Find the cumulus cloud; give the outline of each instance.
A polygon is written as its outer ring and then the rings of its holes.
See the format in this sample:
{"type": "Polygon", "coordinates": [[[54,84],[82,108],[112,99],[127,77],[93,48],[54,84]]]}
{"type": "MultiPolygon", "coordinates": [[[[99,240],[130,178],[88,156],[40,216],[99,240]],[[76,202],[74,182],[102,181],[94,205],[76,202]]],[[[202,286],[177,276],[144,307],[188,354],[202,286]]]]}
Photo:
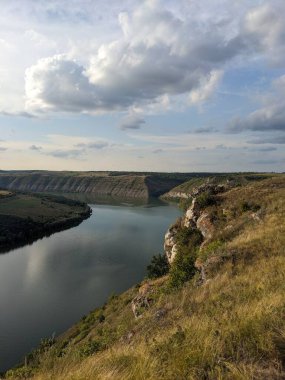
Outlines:
{"type": "Polygon", "coordinates": [[[243,119],[239,117],[236,118],[231,121],[228,127],[230,131],[236,132],[240,132],[245,130],[260,131],[266,132],[267,131],[285,131],[285,75],[284,75],[273,81],[272,86],[272,90],[264,101],[265,103],[262,107],[256,110],[243,119]]]}
{"type": "Polygon", "coordinates": [[[33,66],[26,70],[26,106],[30,111],[45,110],[49,110],[74,111],[72,112],[90,110],[99,105],[99,101],[94,90],[93,86],[89,83],[88,79],[84,74],[84,68],[74,61],[68,60],[64,55],[58,55],[41,59],[33,66]]]}
{"type": "Polygon", "coordinates": [[[244,36],[250,48],[254,47],[262,52],[266,50],[269,61],[278,64],[284,64],[285,52],[285,27],[284,23],[285,5],[283,1],[275,1],[273,2],[268,2],[252,9],[246,15],[244,23],[244,36]]]}
{"type": "Polygon", "coordinates": [[[274,105],[269,105],[265,107],[255,111],[248,115],[245,119],[237,118],[232,121],[229,126],[230,130],[239,132],[244,130],[261,131],[272,131],[274,130],[285,131],[285,102],[274,105]]]}
{"type": "MultiPolygon", "coordinates": [[[[219,85],[224,71],[229,61],[241,55],[252,56],[257,53],[266,54],[271,53],[284,45],[284,27],[281,14],[270,4],[253,8],[244,15],[239,14],[240,19],[236,21],[228,16],[221,20],[199,17],[191,17],[191,12],[180,15],[166,8],[164,3],[157,1],[146,1],[137,6],[133,11],[121,13],[118,20],[122,35],[112,41],[101,45],[95,54],[91,53],[84,66],[74,61],[67,55],[58,55],[40,60],[26,71],[26,110],[39,111],[99,112],[113,110],[124,110],[136,106],[151,105],[166,96],[169,98],[184,94],[192,106],[204,102],[213,95],[219,85]]],[[[40,39],[38,35],[28,32],[33,38],[40,39]]],[[[279,0],[273,2],[279,5],[279,0]]]]}
{"type": "Polygon", "coordinates": [[[132,114],[127,115],[121,122],[119,126],[121,130],[136,129],[140,129],[145,123],[145,121],[142,116],[139,115],[134,113],[130,113],[132,114]]]}
{"type": "Polygon", "coordinates": [[[198,104],[204,102],[209,98],[210,98],[217,88],[220,81],[222,77],[223,73],[221,70],[214,70],[210,72],[208,76],[204,78],[205,77],[201,78],[201,79],[199,87],[191,91],[189,96],[189,100],[191,104],[198,104]]]}

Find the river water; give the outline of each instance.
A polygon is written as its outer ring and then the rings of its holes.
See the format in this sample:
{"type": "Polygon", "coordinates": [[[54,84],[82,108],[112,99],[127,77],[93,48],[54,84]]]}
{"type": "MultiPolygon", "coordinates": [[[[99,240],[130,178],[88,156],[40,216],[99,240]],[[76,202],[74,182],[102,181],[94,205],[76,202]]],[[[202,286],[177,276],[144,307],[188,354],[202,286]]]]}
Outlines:
{"type": "Polygon", "coordinates": [[[102,204],[91,204],[93,212],[91,217],[78,226],[42,239],[32,244],[0,256],[0,371],[4,371],[17,363],[27,353],[37,346],[41,338],[47,337],[63,332],[90,310],[103,304],[112,293],[119,293],[144,279],[147,266],[152,256],[163,251],[164,234],[169,226],[181,213],[175,206],[160,202],[144,205],[122,204],[118,205],[102,204]]]}

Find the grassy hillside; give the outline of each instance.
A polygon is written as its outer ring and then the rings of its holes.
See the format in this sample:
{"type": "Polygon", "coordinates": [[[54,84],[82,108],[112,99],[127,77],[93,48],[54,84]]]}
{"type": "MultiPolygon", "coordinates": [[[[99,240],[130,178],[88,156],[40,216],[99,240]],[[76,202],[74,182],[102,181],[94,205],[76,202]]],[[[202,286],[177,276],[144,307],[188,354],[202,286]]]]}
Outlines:
{"type": "MultiPolygon", "coordinates": [[[[212,173],[211,175],[207,175],[206,180],[210,183],[218,184],[227,183],[231,183],[235,186],[243,186],[250,182],[255,181],[263,180],[264,179],[279,176],[275,174],[265,173],[230,173],[218,174],[212,173]]],[[[205,182],[205,177],[196,177],[186,181],[170,190],[169,193],[164,194],[164,198],[171,197],[175,197],[175,194],[183,193],[186,194],[190,194],[193,189],[198,186],[205,182]]]]}
{"type": "Polygon", "coordinates": [[[32,378],[36,380],[85,380],[92,379],[108,380],[158,380],[193,380],[210,379],[215,380],[284,379],[285,352],[285,177],[280,175],[251,182],[241,186],[226,188],[223,193],[202,195],[197,201],[202,213],[211,225],[211,236],[201,243],[201,232],[194,227],[185,228],[182,220],[176,221],[178,253],[169,271],[165,276],[145,281],[119,296],[112,296],[102,308],[93,311],[59,338],[43,340],[39,348],[26,357],[26,364],[7,373],[6,378],[32,378]],[[133,312],[134,301],[138,307],[136,319],[133,312]]]}
{"type": "Polygon", "coordinates": [[[51,233],[77,224],[89,215],[90,211],[88,206],[80,202],[64,199],[66,198],[35,194],[17,193],[2,190],[0,193],[0,252],[6,251],[23,244],[28,243],[51,233]]]}

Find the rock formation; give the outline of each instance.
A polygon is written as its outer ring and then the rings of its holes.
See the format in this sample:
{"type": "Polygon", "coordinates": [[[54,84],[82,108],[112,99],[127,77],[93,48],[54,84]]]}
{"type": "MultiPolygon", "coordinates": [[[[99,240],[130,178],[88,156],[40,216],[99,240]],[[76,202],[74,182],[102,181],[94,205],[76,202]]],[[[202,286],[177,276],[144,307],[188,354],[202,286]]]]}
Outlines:
{"type": "Polygon", "coordinates": [[[181,225],[176,224],[170,227],[166,233],[165,238],[164,246],[164,250],[170,265],[172,264],[175,258],[178,251],[176,240],[176,235],[178,231],[181,227],[191,228],[195,228],[199,230],[203,236],[203,242],[201,248],[213,237],[214,230],[214,226],[209,213],[202,208],[197,200],[198,196],[206,192],[211,195],[215,195],[225,190],[225,185],[217,185],[207,182],[200,186],[193,189],[191,193],[187,194],[189,198],[192,198],[192,202],[190,207],[186,210],[185,214],[181,220],[181,225]]]}

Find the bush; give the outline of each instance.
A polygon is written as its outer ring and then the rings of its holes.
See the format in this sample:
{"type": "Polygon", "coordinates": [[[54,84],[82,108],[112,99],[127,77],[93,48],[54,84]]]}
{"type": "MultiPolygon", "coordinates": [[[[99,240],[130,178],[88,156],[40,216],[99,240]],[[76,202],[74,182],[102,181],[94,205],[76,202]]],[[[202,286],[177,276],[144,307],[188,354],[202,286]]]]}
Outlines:
{"type": "Polygon", "coordinates": [[[242,212],[252,211],[255,212],[259,210],[260,209],[260,205],[259,205],[249,202],[244,201],[244,203],[243,201],[240,207],[242,212]]]}
{"type": "Polygon", "coordinates": [[[193,248],[192,250],[187,247],[179,247],[179,249],[172,266],[170,270],[170,274],[169,283],[170,287],[174,288],[178,288],[182,286],[185,282],[190,280],[194,276],[196,271],[195,266],[196,252],[193,248]]]}
{"type": "Polygon", "coordinates": [[[6,372],[5,377],[5,378],[22,379],[26,379],[31,378],[32,375],[33,377],[33,372],[32,368],[26,367],[18,367],[20,368],[12,369],[6,372]]]}
{"type": "Polygon", "coordinates": [[[208,192],[204,192],[197,196],[196,201],[198,205],[202,208],[204,208],[208,206],[214,205],[216,202],[214,196],[212,195],[208,192]]]}
{"type": "Polygon", "coordinates": [[[169,269],[169,266],[166,255],[163,255],[159,254],[154,256],[153,255],[151,262],[147,267],[147,277],[151,279],[159,278],[160,277],[168,273],[169,269]]]}
{"type": "Polygon", "coordinates": [[[99,351],[103,348],[99,341],[91,341],[86,343],[80,348],[79,353],[81,357],[86,357],[90,356],[95,353],[99,351]]]}
{"type": "Polygon", "coordinates": [[[213,255],[215,255],[222,251],[225,245],[226,244],[222,241],[218,239],[219,240],[215,240],[208,244],[207,246],[203,248],[201,254],[200,252],[199,256],[203,261],[205,261],[210,257],[213,255]]]}
{"type": "Polygon", "coordinates": [[[194,228],[191,228],[183,227],[181,228],[180,228],[175,237],[176,243],[180,246],[185,246],[191,248],[199,246],[202,242],[203,238],[199,230],[194,228]]]}
{"type": "Polygon", "coordinates": [[[181,198],[179,202],[179,208],[181,208],[184,212],[191,206],[192,202],[192,198],[181,198]]]}

